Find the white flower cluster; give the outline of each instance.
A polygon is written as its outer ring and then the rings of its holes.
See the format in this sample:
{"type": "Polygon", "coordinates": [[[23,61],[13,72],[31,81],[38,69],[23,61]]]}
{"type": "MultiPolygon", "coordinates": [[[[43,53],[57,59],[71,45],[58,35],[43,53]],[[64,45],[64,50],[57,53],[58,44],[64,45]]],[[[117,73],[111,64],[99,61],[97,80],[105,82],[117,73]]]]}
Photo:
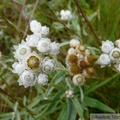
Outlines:
{"type": "Polygon", "coordinates": [[[93,77],[94,73],[94,70],[92,66],[93,62],[93,57],[94,56],[90,55],[90,51],[89,50],[85,48],[85,46],[81,44],[79,40],[75,39],[71,39],[73,40],[70,40],[70,47],[68,51],[68,53],[66,59],[66,64],[68,68],[68,70],[71,76],[72,74],[73,78],[73,84],[77,86],[82,86],[84,84],[85,80],[85,78],[88,78],[93,77]]]}
{"type": "Polygon", "coordinates": [[[61,19],[62,20],[68,20],[68,21],[72,19],[73,16],[72,15],[71,11],[67,10],[62,10],[60,11],[61,19]]]}
{"type": "Polygon", "coordinates": [[[101,49],[103,53],[100,55],[96,63],[101,65],[101,68],[106,66],[110,66],[113,65],[119,72],[120,70],[120,39],[118,40],[117,40],[113,43],[112,41],[106,40],[107,41],[102,41],[102,44],[101,49]]]}
{"type": "Polygon", "coordinates": [[[36,81],[41,85],[46,85],[48,81],[48,77],[47,74],[48,74],[55,70],[56,65],[55,64],[54,60],[48,57],[50,55],[57,55],[59,52],[60,47],[59,43],[53,42],[51,42],[51,40],[49,38],[45,37],[49,32],[49,28],[45,26],[41,26],[41,23],[36,21],[37,20],[32,20],[30,23],[30,29],[33,33],[32,35],[28,35],[25,42],[23,39],[22,42],[18,45],[14,45],[15,52],[12,53],[14,53],[14,57],[17,61],[13,63],[12,68],[13,66],[13,72],[19,75],[19,80],[18,78],[19,85],[23,85],[25,88],[29,86],[33,86],[36,82],[36,81]]]}

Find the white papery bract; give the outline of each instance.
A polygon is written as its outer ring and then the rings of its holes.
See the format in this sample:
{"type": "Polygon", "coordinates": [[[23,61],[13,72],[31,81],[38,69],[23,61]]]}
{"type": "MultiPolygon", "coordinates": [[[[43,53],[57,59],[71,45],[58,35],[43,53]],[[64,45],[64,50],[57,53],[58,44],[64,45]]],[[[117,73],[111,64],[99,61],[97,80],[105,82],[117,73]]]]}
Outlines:
{"type": "Polygon", "coordinates": [[[14,52],[14,57],[20,61],[22,61],[25,57],[31,53],[31,49],[28,45],[24,44],[18,44],[20,45],[16,47],[16,46],[13,47],[17,50],[14,52]]]}
{"type": "Polygon", "coordinates": [[[72,16],[71,11],[67,10],[62,10],[60,11],[61,19],[62,20],[71,20],[72,18],[72,16]]]}
{"type": "Polygon", "coordinates": [[[20,76],[18,80],[20,86],[21,85],[22,85],[26,88],[29,86],[33,86],[34,85],[36,81],[36,77],[34,73],[27,70],[25,70],[20,76]]]}
{"type": "Polygon", "coordinates": [[[34,35],[28,35],[26,39],[27,43],[26,44],[32,47],[37,47],[38,43],[40,39],[37,35],[33,34],[34,35]]]}
{"type": "Polygon", "coordinates": [[[69,48],[68,53],[69,54],[76,54],[77,53],[76,49],[72,48],[69,48]]]}
{"type": "Polygon", "coordinates": [[[43,86],[47,84],[48,82],[48,76],[45,74],[39,74],[37,80],[38,84],[42,85],[43,86]]]}
{"type": "Polygon", "coordinates": [[[49,51],[50,47],[50,43],[51,43],[50,39],[46,38],[41,38],[39,42],[38,43],[37,49],[42,53],[45,53],[49,51]]]}
{"type": "Polygon", "coordinates": [[[43,26],[42,25],[41,34],[44,35],[48,35],[49,33],[49,27],[43,26]]]}
{"type": "Polygon", "coordinates": [[[40,33],[42,28],[41,27],[41,23],[35,20],[32,20],[30,23],[30,30],[34,33],[40,33]]]}
{"type": "Polygon", "coordinates": [[[96,63],[101,65],[101,68],[111,64],[111,60],[108,54],[101,54],[99,58],[96,63]]]}
{"type": "Polygon", "coordinates": [[[109,55],[112,61],[116,61],[120,60],[120,49],[118,48],[114,48],[110,53],[109,55]]]}
{"type": "Polygon", "coordinates": [[[80,45],[80,41],[76,39],[72,39],[71,41],[70,39],[70,47],[74,47],[75,48],[80,45]]]}
{"type": "Polygon", "coordinates": [[[50,44],[50,54],[55,55],[57,55],[59,53],[60,47],[59,43],[53,42],[50,44]]]}
{"type": "Polygon", "coordinates": [[[102,43],[101,50],[105,53],[110,53],[110,52],[114,47],[114,43],[112,41],[106,40],[107,41],[102,41],[102,43]]]}
{"type": "Polygon", "coordinates": [[[51,59],[47,57],[43,60],[42,65],[42,70],[43,72],[48,74],[49,73],[53,72],[54,71],[56,66],[54,60],[51,59]]]}
{"type": "Polygon", "coordinates": [[[25,69],[25,65],[21,63],[17,62],[15,62],[12,64],[13,70],[12,72],[17,74],[21,74],[25,69]]]}

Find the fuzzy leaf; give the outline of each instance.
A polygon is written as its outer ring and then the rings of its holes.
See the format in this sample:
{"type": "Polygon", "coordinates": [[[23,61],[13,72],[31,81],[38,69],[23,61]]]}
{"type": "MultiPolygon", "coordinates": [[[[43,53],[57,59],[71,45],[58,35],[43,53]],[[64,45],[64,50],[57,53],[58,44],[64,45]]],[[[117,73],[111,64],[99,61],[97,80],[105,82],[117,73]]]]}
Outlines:
{"type": "Polygon", "coordinates": [[[84,100],[84,104],[89,107],[96,108],[104,111],[107,112],[115,113],[115,111],[113,109],[99,101],[93,98],[87,97],[85,97],[84,100]]]}

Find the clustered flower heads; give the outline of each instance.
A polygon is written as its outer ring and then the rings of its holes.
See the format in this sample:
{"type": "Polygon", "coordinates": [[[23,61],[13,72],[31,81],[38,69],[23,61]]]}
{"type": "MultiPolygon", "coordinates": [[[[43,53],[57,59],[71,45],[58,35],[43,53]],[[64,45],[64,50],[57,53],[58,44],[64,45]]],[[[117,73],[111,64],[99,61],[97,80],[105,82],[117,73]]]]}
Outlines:
{"type": "Polygon", "coordinates": [[[108,40],[104,41],[102,41],[101,51],[103,52],[99,57],[96,63],[102,66],[100,67],[102,68],[107,66],[111,66],[115,67],[120,73],[120,39],[116,40],[113,44],[113,42],[108,40]]]}
{"type": "Polygon", "coordinates": [[[93,56],[91,55],[90,54],[89,50],[85,48],[85,46],[79,43],[81,42],[75,39],[71,39],[73,40],[70,40],[70,47],[68,51],[67,57],[66,58],[66,62],[68,69],[68,70],[71,76],[72,75],[73,77],[73,81],[74,85],[78,86],[82,86],[84,84],[85,80],[85,78],[88,78],[93,77],[94,73],[94,70],[92,66],[93,62],[93,56]]]}
{"type": "Polygon", "coordinates": [[[71,20],[73,16],[72,15],[71,11],[67,10],[62,10],[60,11],[61,19],[62,20],[67,20],[65,21],[71,20]]]}
{"type": "Polygon", "coordinates": [[[23,85],[26,89],[26,87],[35,85],[36,81],[41,85],[46,85],[48,81],[48,74],[54,71],[56,67],[55,61],[48,56],[51,55],[57,55],[59,52],[60,47],[59,43],[53,42],[48,38],[45,36],[49,34],[49,28],[45,26],[42,26],[41,23],[36,21],[37,20],[32,20],[30,23],[30,29],[33,33],[32,35],[28,35],[25,42],[23,39],[19,45],[14,45],[15,52],[13,52],[14,54],[14,58],[16,59],[16,63],[15,61],[12,66],[13,68],[13,72],[19,75],[19,80],[18,78],[19,85],[23,85]]]}

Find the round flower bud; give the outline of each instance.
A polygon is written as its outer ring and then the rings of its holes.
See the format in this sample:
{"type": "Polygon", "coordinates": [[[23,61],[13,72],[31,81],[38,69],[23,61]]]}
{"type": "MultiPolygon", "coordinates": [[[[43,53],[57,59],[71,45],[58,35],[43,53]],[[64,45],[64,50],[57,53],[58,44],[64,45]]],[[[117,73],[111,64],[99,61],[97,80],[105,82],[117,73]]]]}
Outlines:
{"type": "Polygon", "coordinates": [[[115,61],[120,59],[120,49],[118,48],[114,48],[110,53],[109,55],[111,59],[111,60],[115,61]]]}
{"type": "Polygon", "coordinates": [[[70,89],[66,91],[65,94],[67,98],[73,98],[74,97],[74,93],[73,90],[70,89]]]}
{"type": "Polygon", "coordinates": [[[25,58],[25,64],[27,68],[28,69],[34,71],[39,69],[41,65],[41,59],[37,53],[34,52],[30,54],[25,58]]]}
{"type": "Polygon", "coordinates": [[[72,48],[71,47],[68,51],[68,54],[76,54],[76,49],[72,48]]]}
{"type": "Polygon", "coordinates": [[[30,30],[34,33],[39,33],[41,30],[41,23],[35,20],[32,20],[30,23],[30,30]]]}
{"type": "Polygon", "coordinates": [[[106,66],[109,65],[110,65],[111,61],[111,60],[108,54],[101,54],[99,58],[96,63],[101,65],[101,68],[106,66]]]}
{"type": "Polygon", "coordinates": [[[102,41],[102,43],[101,50],[105,53],[110,53],[110,52],[114,47],[114,46],[113,42],[112,42],[108,40],[106,41],[102,41]]]}
{"type": "Polygon", "coordinates": [[[27,45],[31,46],[32,47],[37,47],[38,43],[40,39],[38,36],[33,34],[34,35],[28,35],[26,39],[27,43],[27,45]]]}
{"type": "Polygon", "coordinates": [[[46,38],[41,38],[39,42],[38,43],[37,49],[42,53],[45,53],[49,51],[50,47],[50,42],[51,44],[50,39],[46,38]]]}
{"type": "Polygon", "coordinates": [[[90,52],[87,48],[85,51],[85,55],[90,55],[90,52]]]}
{"type": "Polygon", "coordinates": [[[68,10],[62,10],[60,11],[61,19],[62,20],[71,20],[72,19],[72,15],[70,11],[68,10]]]}
{"type": "Polygon", "coordinates": [[[60,51],[60,47],[59,43],[53,42],[50,44],[50,54],[55,55],[56,55],[60,52],[59,49],[60,51]]]}
{"type": "Polygon", "coordinates": [[[13,70],[12,72],[15,73],[19,74],[18,75],[22,73],[25,69],[25,65],[21,63],[15,62],[12,64],[13,70]]]}
{"type": "Polygon", "coordinates": [[[76,47],[77,53],[84,53],[85,51],[85,46],[81,45],[80,45],[76,47]]]}
{"type": "Polygon", "coordinates": [[[87,67],[89,68],[84,69],[82,74],[84,74],[82,75],[86,78],[91,78],[94,74],[95,72],[93,68],[91,67],[87,67]]]}
{"type": "Polygon", "coordinates": [[[49,73],[53,72],[54,71],[56,66],[54,61],[51,59],[47,57],[43,60],[42,65],[42,70],[43,72],[48,74],[49,73]]]}
{"type": "Polygon", "coordinates": [[[68,69],[70,74],[73,75],[79,74],[81,72],[80,68],[76,65],[72,65],[71,67],[70,65],[68,69]]]}
{"type": "Polygon", "coordinates": [[[41,30],[41,34],[44,35],[48,35],[49,33],[49,28],[45,26],[42,26],[41,30]]]}
{"type": "Polygon", "coordinates": [[[66,64],[69,65],[77,65],[78,61],[78,59],[77,55],[73,54],[68,54],[66,58],[66,64]]]}
{"type": "Polygon", "coordinates": [[[39,74],[38,77],[37,81],[39,82],[37,83],[43,86],[47,84],[48,82],[48,76],[45,74],[39,74]]]}
{"type": "Polygon", "coordinates": [[[120,48],[120,39],[119,39],[114,42],[117,47],[120,48]]]}
{"type": "Polygon", "coordinates": [[[25,70],[20,76],[18,80],[20,86],[21,85],[22,85],[26,88],[29,86],[33,86],[34,85],[36,81],[36,77],[34,73],[29,71],[25,70]]]}
{"type": "Polygon", "coordinates": [[[74,85],[78,86],[82,86],[84,84],[85,80],[84,76],[80,74],[78,74],[73,77],[73,81],[74,85]]]}
{"type": "Polygon", "coordinates": [[[17,52],[14,52],[14,57],[19,60],[21,61],[22,60],[28,55],[31,53],[31,50],[29,46],[24,44],[24,45],[21,44],[17,47],[19,48],[15,51],[17,52]]]}
{"type": "Polygon", "coordinates": [[[85,61],[87,64],[88,65],[92,65],[94,63],[94,59],[92,55],[86,55],[85,57],[85,61]]]}
{"type": "Polygon", "coordinates": [[[80,41],[76,39],[72,39],[71,41],[70,39],[70,47],[74,47],[75,48],[80,45],[80,41]]]}

